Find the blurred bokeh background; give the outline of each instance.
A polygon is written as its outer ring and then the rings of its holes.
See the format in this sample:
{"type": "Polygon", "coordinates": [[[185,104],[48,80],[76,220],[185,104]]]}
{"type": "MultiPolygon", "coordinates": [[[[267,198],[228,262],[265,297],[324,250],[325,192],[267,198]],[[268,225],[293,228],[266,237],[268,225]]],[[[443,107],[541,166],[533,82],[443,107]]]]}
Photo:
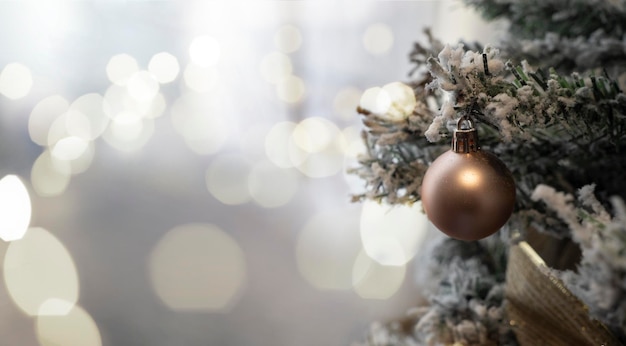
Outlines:
{"type": "MultiPolygon", "coordinates": [[[[344,173],[363,149],[359,135],[361,128],[355,109],[365,89],[408,79],[408,54],[414,41],[424,40],[423,28],[431,26],[445,41],[451,34],[448,26],[436,23],[461,5],[438,1],[371,2],[355,1],[180,1],[0,1],[0,239],[0,281],[0,345],[344,345],[362,339],[370,322],[401,316],[408,307],[419,302],[415,269],[423,240],[433,236],[418,206],[393,208],[372,203],[350,204],[350,193],[363,190],[363,182],[344,173]]],[[[465,32],[462,21],[455,20],[454,30],[465,32]]]]}

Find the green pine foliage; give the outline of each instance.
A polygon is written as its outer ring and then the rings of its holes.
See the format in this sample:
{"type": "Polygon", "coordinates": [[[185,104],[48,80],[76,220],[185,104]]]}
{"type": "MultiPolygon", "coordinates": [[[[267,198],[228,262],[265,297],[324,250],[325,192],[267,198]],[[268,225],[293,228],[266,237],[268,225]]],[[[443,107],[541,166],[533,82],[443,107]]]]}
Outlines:
{"type": "MultiPolygon", "coordinates": [[[[425,171],[438,155],[450,148],[450,136],[459,116],[470,115],[478,127],[481,149],[494,152],[509,168],[515,177],[518,195],[514,214],[505,229],[521,231],[530,227],[559,238],[570,239],[581,247],[582,258],[576,270],[559,273],[570,289],[587,304],[591,315],[605,323],[621,341],[626,341],[626,305],[622,302],[626,292],[626,215],[623,200],[626,195],[626,97],[618,81],[626,75],[626,1],[565,1],[464,0],[490,19],[506,19],[509,23],[509,32],[498,49],[471,44],[444,45],[427,32],[428,42],[415,44],[409,57],[416,67],[408,74],[418,102],[414,112],[403,120],[391,120],[388,116],[360,108],[365,126],[363,137],[368,149],[353,172],[363,178],[368,188],[354,200],[367,198],[390,203],[412,203],[420,200],[420,186],[425,171]]],[[[431,276],[439,282],[438,289],[430,294],[430,306],[412,310],[402,328],[378,324],[371,332],[370,345],[438,344],[460,342],[469,345],[516,344],[502,310],[505,299],[495,293],[505,285],[502,268],[506,268],[506,255],[510,240],[507,232],[477,242],[466,243],[449,240],[433,250],[435,269],[431,276]],[[499,311],[487,318],[476,311],[499,311]],[[391,343],[385,335],[403,342],[391,343]],[[495,270],[494,257],[500,265],[495,270]]]]}
{"type": "Polygon", "coordinates": [[[626,4],[623,0],[605,1],[598,0],[594,1],[574,0],[528,0],[524,1],[510,0],[463,0],[469,5],[478,9],[487,20],[506,19],[510,24],[510,34],[518,38],[532,38],[542,37],[549,33],[555,33],[562,37],[590,36],[599,28],[620,38],[626,31],[626,4]]]}
{"type": "Polygon", "coordinates": [[[518,61],[525,60],[537,67],[552,67],[561,72],[570,73],[574,71],[582,72],[599,67],[616,73],[623,72],[623,63],[626,59],[626,43],[623,39],[626,29],[626,0],[529,0],[525,1],[509,0],[464,0],[467,4],[476,8],[489,20],[504,19],[510,24],[508,37],[502,40],[502,48],[506,51],[507,57],[518,61]]]}

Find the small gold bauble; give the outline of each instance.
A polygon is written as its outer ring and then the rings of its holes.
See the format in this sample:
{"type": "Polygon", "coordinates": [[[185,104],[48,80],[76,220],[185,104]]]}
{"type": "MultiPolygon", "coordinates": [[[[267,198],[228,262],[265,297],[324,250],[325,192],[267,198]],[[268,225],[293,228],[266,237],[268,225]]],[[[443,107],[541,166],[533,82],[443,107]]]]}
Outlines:
{"type": "Polygon", "coordinates": [[[436,159],[428,169],[422,181],[421,194],[422,205],[430,221],[440,230],[452,238],[469,241],[481,239],[495,233],[506,223],[513,211],[515,202],[515,184],[511,173],[505,165],[494,154],[478,149],[477,136],[474,128],[467,130],[456,130],[453,142],[453,148],[436,159]]]}

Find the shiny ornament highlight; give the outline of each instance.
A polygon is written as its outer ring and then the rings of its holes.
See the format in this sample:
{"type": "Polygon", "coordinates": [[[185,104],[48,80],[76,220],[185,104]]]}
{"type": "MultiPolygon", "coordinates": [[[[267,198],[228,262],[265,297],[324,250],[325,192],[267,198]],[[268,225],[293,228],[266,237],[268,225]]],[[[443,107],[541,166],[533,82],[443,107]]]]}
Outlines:
{"type": "Polygon", "coordinates": [[[515,184],[511,172],[495,155],[479,149],[476,131],[468,118],[461,118],[454,134],[451,150],[441,155],[431,164],[422,181],[421,194],[422,205],[430,221],[442,232],[453,238],[468,241],[482,239],[496,232],[506,223],[513,211],[515,200],[515,184]],[[463,120],[469,122],[470,129],[460,129],[463,120]]]}

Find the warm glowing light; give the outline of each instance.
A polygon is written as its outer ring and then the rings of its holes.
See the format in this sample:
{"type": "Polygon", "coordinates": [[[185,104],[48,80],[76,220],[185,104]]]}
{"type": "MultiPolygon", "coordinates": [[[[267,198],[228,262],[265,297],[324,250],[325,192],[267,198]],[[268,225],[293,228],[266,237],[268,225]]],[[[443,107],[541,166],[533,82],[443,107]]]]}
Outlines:
{"type": "Polygon", "coordinates": [[[362,128],[359,126],[350,126],[343,129],[341,133],[343,136],[345,145],[342,149],[346,158],[356,159],[360,155],[365,153],[367,149],[361,135],[362,128]]]}
{"type": "Polygon", "coordinates": [[[345,210],[336,210],[318,214],[309,219],[301,231],[296,246],[296,259],[299,272],[310,284],[321,290],[348,290],[352,288],[352,272],[353,264],[361,248],[358,233],[357,219],[354,214],[345,210]]]}
{"type": "Polygon", "coordinates": [[[386,85],[382,88],[388,95],[391,101],[391,104],[385,115],[388,118],[392,120],[402,120],[413,113],[417,103],[413,89],[409,86],[400,82],[394,82],[386,85]]]}
{"type": "Polygon", "coordinates": [[[107,89],[103,97],[108,107],[105,113],[110,119],[114,119],[119,113],[126,111],[130,111],[135,110],[136,105],[138,104],[138,100],[133,98],[128,94],[128,89],[124,86],[120,86],[115,84],[111,84],[107,89]]]}
{"type": "Polygon", "coordinates": [[[11,99],[18,99],[27,95],[33,87],[33,81],[32,74],[29,68],[19,63],[11,63],[6,65],[0,74],[0,93],[11,99]]]}
{"type": "Polygon", "coordinates": [[[106,71],[108,78],[111,82],[115,84],[124,86],[128,81],[139,69],[138,64],[134,57],[127,54],[119,54],[110,58],[108,62],[106,67],[106,71]]]}
{"type": "Polygon", "coordinates": [[[390,50],[393,45],[394,37],[393,33],[391,29],[387,24],[378,23],[369,26],[364,33],[362,41],[365,49],[368,52],[375,55],[378,55],[386,53],[390,50]]]}
{"type": "Polygon", "coordinates": [[[129,111],[119,113],[111,122],[106,132],[104,133],[103,138],[110,146],[121,151],[129,152],[138,150],[144,146],[150,139],[154,133],[154,121],[151,119],[143,119],[138,114],[129,111]]]}
{"type": "Polygon", "coordinates": [[[348,121],[352,121],[356,119],[356,112],[362,93],[362,91],[356,88],[350,87],[342,89],[335,95],[333,102],[333,109],[336,115],[338,115],[340,119],[348,121]]]}
{"type": "Polygon", "coordinates": [[[68,137],[77,137],[85,141],[90,141],[99,137],[106,128],[110,120],[104,112],[110,108],[101,95],[92,93],[80,97],[70,104],[67,111],[61,114],[54,119],[48,127],[47,136],[44,136],[47,140],[46,146],[54,147],[59,141],[68,137]]]}
{"type": "Polygon", "coordinates": [[[426,237],[428,228],[428,219],[421,209],[421,203],[417,202],[411,206],[405,205],[398,205],[392,206],[371,201],[365,201],[362,207],[360,228],[361,232],[361,238],[365,252],[374,260],[383,265],[404,265],[415,256],[426,237]]]}
{"type": "Polygon", "coordinates": [[[159,83],[156,79],[150,72],[146,71],[138,71],[131,76],[128,81],[126,85],[129,95],[134,98],[141,101],[148,100],[152,100],[156,96],[159,91],[159,83]]]}
{"type": "MultiPolygon", "coordinates": [[[[59,345],[76,346],[101,346],[102,342],[101,335],[96,323],[90,315],[81,307],[77,305],[71,304],[67,313],[61,316],[57,315],[41,315],[36,318],[36,328],[37,338],[41,346],[55,346],[59,345]]],[[[58,300],[49,300],[43,304],[42,309],[46,309],[46,305],[68,305],[69,302],[58,300]]]]}
{"type": "Polygon", "coordinates": [[[130,111],[123,111],[117,114],[116,114],[111,125],[110,129],[110,133],[117,138],[122,141],[132,141],[141,135],[143,126],[143,121],[142,117],[138,114],[134,112],[130,111]]]}
{"type": "MultiPolygon", "coordinates": [[[[71,103],[69,110],[70,111],[82,114],[89,121],[89,126],[82,126],[79,131],[89,131],[89,136],[87,139],[95,139],[101,135],[106,129],[110,119],[106,114],[109,110],[109,105],[104,99],[102,95],[95,93],[90,93],[81,96],[71,103]]],[[[72,122],[72,117],[66,117],[64,125],[65,129],[64,130],[68,135],[72,135],[71,130],[72,129],[71,122],[69,126],[67,121],[72,122]]]]}
{"type": "Polygon", "coordinates": [[[141,118],[130,112],[126,112],[120,114],[113,122],[110,128],[111,133],[113,137],[122,142],[131,142],[135,140],[141,136],[144,127],[144,123],[141,118]]]}
{"type": "MultiPolygon", "coordinates": [[[[292,135],[288,138],[287,147],[282,150],[287,150],[289,163],[289,167],[295,167],[302,171],[303,168],[306,169],[306,166],[302,166],[307,162],[307,159],[313,154],[306,151],[300,147],[295,143],[295,139],[292,132],[292,135]]],[[[314,153],[318,155],[322,155],[323,151],[318,151],[314,153]]]]}
{"type": "Polygon", "coordinates": [[[300,122],[293,131],[292,138],[294,145],[290,144],[288,148],[291,161],[297,169],[307,176],[314,178],[319,178],[331,176],[338,173],[343,165],[344,159],[343,151],[346,146],[345,139],[336,125],[326,119],[319,117],[311,117],[300,122]]]}
{"type": "Polygon", "coordinates": [[[404,265],[398,266],[387,266],[374,262],[363,250],[358,256],[354,263],[352,275],[354,290],[361,298],[366,299],[386,300],[392,297],[400,288],[405,279],[406,273],[406,268],[404,265]]]}
{"type": "Polygon", "coordinates": [[[173,55],[169,53],[165,52],[161,52],[154,55],[151,59],[148,65],[148,70],[156,79],[159,83],[164,84],[174,81],[177,77],[179,73],[180,69],[179,63],[177,58],[173,55]]]}
{"type": "Polygon", "coordinates": [[[228,138],[230,131],[227,121],[221,113],[219,100],[196,94],[187,94],[177,99],[171,108],[171,118],[174,128],[183,138],[187,146],[194,152],[201,155],[206,155],[215,153],[221,148],[228,138]]]}
{"type": "Polygon", "coordinates": [[[166,233],[153,250],[150,259],[150,276],[154,290],[165,305],[174,310],[227,311],[236,303],[239,294],[242,290],[246,279],[246,262],[244,253],[234,238],[216,226],[209,224],[188,224],[177,227],[166,233]]]}
{"type": "Polygon", "coordinates": [[[320,178],[329,177],[339,173],[343,165],[344,158],[339,147],[332,146],[321,152],[307,155],[302,163],[296,165],[296,168],[305,175],[311,178],[320,178]]]}
{"type": "Polygon", "coordinates": [[[304,98],[306,89],[304,82],[301,78],[293,75],[289,75],[285,77],[280,79],[276,85],[276,89],[278,97],[283,101],[289,103],[295,103],[299,102],[304,98]]]}
{"type": "Polygon", "coordinates": [[[359,156],[367,152],[367,148],[361,136],[362,127],[355,125],[353,126],[349,126],[342,130],[342,134],[345,141],[345,145],[342,149],[344,155],[344,159],[342,171],[344,180],[351,193],[356,194],[363,190],[364,186],[364,181],[358,175],[348,172],[352,169],[359,166],[358,160],[359,156]]]}
{"type": "Polygon", "coordinates": [[[272,52],[263,57],[261,61],[260,68],[260,72],[263,78],[268,82],[272,84],[276,84],[285,78],[291,75],[293,70],[291,60],[288,55],[278,52],[272,52]]]}
{"type": "Polygon", "coordinates": [[[479,186],[481,182],[481,173],[475,170],[467,169],[467,170],[460,171],[458,176],[459,182],[462,186],[469,188],[474,188],[479,187],[479,186]]]}
{"type": "Polygon", "coordinates": [[[245,203],[249,201],[251,197],[247,184],[248,177],[250,173],[251,167],[250,163],[242,156],[237,154],[225,154],[217,157],[211,162],[206,174],[206,184],[209,192],[217,199],[221,202],[228,205],[236,205],[245,203]]]}
{"type": "Polygon", "coordinates": [[[300,47],[302,43],[302,36],[300,30],[296,27],[292,25],[285,25],[279,28],[274,37],[274,42],[277,49],[284,53],[291,53],[297,51],[300,47]]]}
{"type": "Polygon", "coordinates": [[[219,81],[219,72],[217,68],[212,66],[206,67],[191,63],[186,66],[184,73],[184,81],[186,86],[193,91],[200,93],[214,91],[218,85],[219,81]]]}
{"type": "Polygon", "coordinates": [[[283,168],[288,168],[294,166],[290,158],[289,145],[296,145],[292,143],[293,141],[292,134],[297,125],[296,123],[285,121],[275,123],[265,137],[265,152],[269,160],[273,162],[277,166],[283,168]]]}
{"type": "Polygon", "coordinates": [[[48,197],[61,195],[67,188],[70,181],[71,173],[70,164],[66,161],[54,160],[49,150],[46,150],[36,159],[31,169],[31,184],[36,193],[40,196],[48,197]]]}
{"type": "Polygon", "coordinates": [[[379,87],[375,87],[366,89],[361,98],[359,104],[360,107],[369,111],[373,113],[381,115],[387,113],[392,104],[391,98],[387,91],[379,87]]]}
{"type": "Polygon", "coordinates": [[[192,40],[189,49],[190,59],[195,64],[202,67],[207,67],[216,65],[220,59],[221,49],[219,42],[214,37],[208,36],[198,36],[192,40]]]}
{"type": "Polygon", "coordinates": [[[153,119],[157,118],[163,115],[167,107],[167,101],[162,93],[158,93],[153,99],[148,102],[139,103],[136,108],[139,114],[146,118],[153,119]]]}
{"type": "Polygon", "coordinates": [[[310,117],[301,121],[294,129],[292,134],[295,144],[300,148],[309,153],[319,152],[331,145],[333,141],[339,133],[339,130],[335,124],[325,118],[319,117],[310,117]]]}
{"type": "Polygon", "coordinates": [[[48,136],[49,130],[55,120],[67,111],[69,107],[69,102],[64,98],[58,95],[54,95],[45,98],[38,102],[32,110],[29,117],[28,126],[29,134],[32,141],[42,146],[48,146],[48,136]]]}
{"type": "Polygon", "coordinates": [[[112,84],[107,90],[104,95],[104,104],[107,105],[105,114],[111,119],[113,119],[121,113],[131,112],[146,118],[156,118],[162,115],[167,105],[165,98],[162,93],[157,93],[153,98],[147,99],[138,99],[130,96],[128,88],[112,84]]]}
{"type": "Polygon", "coordinates": [[[73,136],[69,136],[57,141],[52,149],[51,153],[54,158],[61,160],[70,161],[78,158],[83,155],[88,148],[89,142],[79,137],[73,136]]]}
{"type": "Polygon", "coordinates": [[[25,186],[19,177],[15,175],[7,175],[0,180],[0,238],[6,241],[14,241],[22,238],[26,232],[30,223],[31,215],[31,203],[29,194],[25,186]]]}
{"type": "Polygon", "coordinates": [[[257,164],[253,167],[248,178],[248,185],[250,194],[253,200],[262,207],[270,208],[279,207],[288,203],[293,197],[297,191],[298,187],[298,178],[297,173],[292,170],[280,168],[270,162],[265,161],[257,164]]]}
{"type": "Polygon", "coordinates": [[[59,141],[64,138],[71,136],[68,130],[68,112],[66,112],[54,120],[54,121],[49,128],[47,138],[48,141],[47,146],[52,147],[59,141]]]}
{"type": "Polygon", "coordinates": [[[50,315],[67,315],[78,299],[79,289],[78,277],[75,265],[70,255],[64,246],[56,237],[46,230],[41,228],[31,228],[21,240],[13,242],[8,247],[4,260],[3,274],[8,292],[14,303],[27,314],[33,316],[43,313],[50,315]],[[63,300],[67,304],[53,304],[49,302],[50,299],[63,300]]]}
{"type": "Polygon", "coordinates": [[[91,127],[90,120],[82,113],[75,110],[71,110],[64,114],[65,129],[69,136],[78,137],[84,140],[90,138],[91,138],[91,127]]]}
{"type": "MultiPolygon", "coordinates": [[[[86,170],[91,164],[95,150],[93,142],[89,141],[82,137],[74,136],[70,134],[78,123],[72,123],[68,119],[74,114],[79,114],[84,121],[84,117],[81,112],[69,111],[56,119],[50,127],[48,137],[48,144],[51,149],[51,157],[56,163],[62,161],[69,163],[71,174],[77,174],[86,170]]],[[[91,125],[82,129],[92,128],[91,125]]],[[[79,132],[84,134],[86,132],[79,132]]]]}
{"type": "Polygon", "coordinates": [[[36,316],[65,316],[76,306],[75,302],[69,302],[62,299],[56,298],[50,298],[43,302],[39,308],[36,316]]]}
{"type": "Polygon", "coordinates": [[[327,177],[338,173],[342,166],[344,160],[343,151],[346,146],[345,139],[336,125],[324,118],[318,117],[309,117],[295,125],[289,122],[277,123],[268,133],[265,144],[266,154],[274,164],[282,168],[295,167],[307,176],[314,178],[327,177]]]}
{"type": "Polygon", "coordinates": [[[86,171],[91,165],[93,161],[95,154],[95,146],[93,142],[89,142],[85,150],[81,154],[81,155],[70,161],[66,161],[57,159],[51,155],[51,157],[54,162],[55,167],[62,167],[58,168],[61,173],[64,170],[63,163],[67,163],[69,165],[71,174],[74,175],[82,173],[86,171]]]}

